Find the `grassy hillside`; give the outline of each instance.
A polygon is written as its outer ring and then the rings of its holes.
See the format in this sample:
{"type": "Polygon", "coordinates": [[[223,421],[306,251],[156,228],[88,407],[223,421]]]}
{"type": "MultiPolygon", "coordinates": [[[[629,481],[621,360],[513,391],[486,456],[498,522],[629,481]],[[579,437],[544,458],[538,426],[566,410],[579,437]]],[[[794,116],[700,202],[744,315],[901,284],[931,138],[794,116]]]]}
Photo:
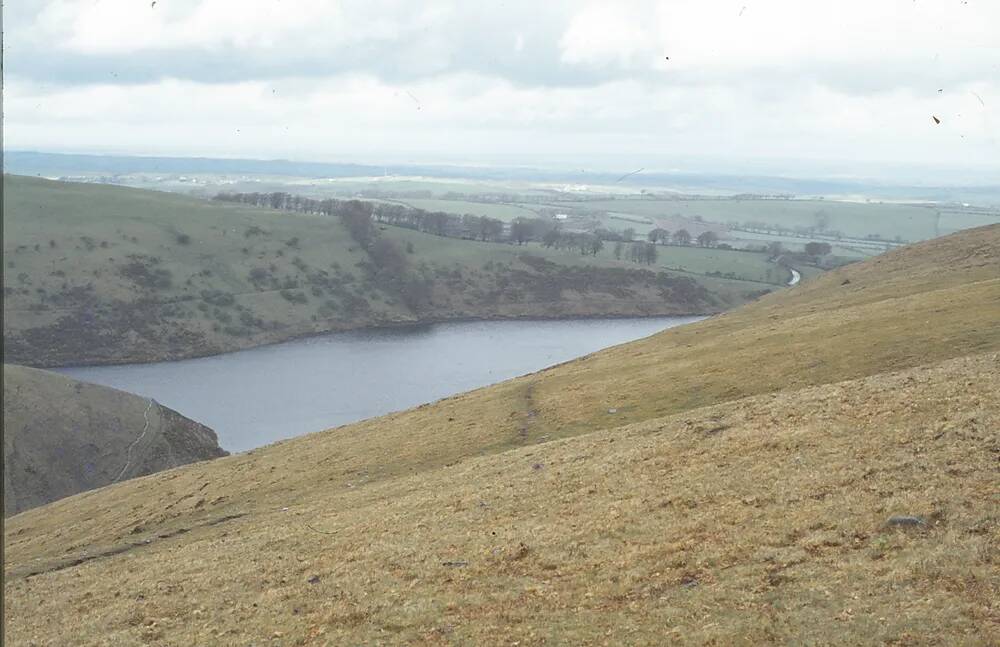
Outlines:
{"type": "Polygon", "coordinates": [[[139,361],[212,354],[326,331],[442,319],[712,313],[743,303],[784,282],[780,271],[770,283],[761,283],[758,268],[726,278],[706,276],[710,261],[675,259],[676,272],[651,271],[606,257],[593,258],[543,248],[442,238],[384,226],[379,235],[405,249],[406,282],[380,274],[368,252],[353,240],[339,218],[282,212],[209,202],[172,194],[100,185],[63,183],[13,176],[4,176],[4,340],[8,360],[40,366],[87,362],[139,361]],[[412,280],[427,288],[426,300],[410,303],[412,280]]]}
{"type": "Polygon", "coordinates": [[[116,390],[70,379],[51,372],[3,364],[4,490],[4,515],[9,515],[84,491],[193,462],[227,455],[219,447],[215,433],[210,429],[150,400],[116,390]]]}
{"type": "Polygon", "coordinates": [[[8,637],[19,642],[74,644],[127,642],[242,643],[271,639],[290,644],[664,644],[995,644],[1000,638],[991,604],[997,596],[995,462],[992,456],[1000,402],[1000,226],[928,242],[833,272],[735,311],[504,383],[403,412],[84,494],[11,518],[5,530],[8,637]]]}

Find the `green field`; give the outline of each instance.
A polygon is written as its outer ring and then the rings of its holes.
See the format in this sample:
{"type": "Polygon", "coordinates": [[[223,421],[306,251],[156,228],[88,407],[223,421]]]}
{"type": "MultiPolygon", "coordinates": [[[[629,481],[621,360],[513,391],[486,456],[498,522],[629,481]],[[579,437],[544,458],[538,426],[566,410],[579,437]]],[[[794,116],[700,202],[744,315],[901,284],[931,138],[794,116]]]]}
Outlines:
{"type": "Polygon", "coordinates": [[[401,177],[389,176],[374,178],[336,178],[323,180],[303,179],[286,184],[283,190],[300,193],[299,187],[308,188],[320,195],[350,195],[364,193],[393,193],[402,194],[424,193],[436,198],[449,194],[458,194],[468,196],[496,193],[515,193],[523,195],[550,195],[551,191],[538,188],[527,183],[516,183],[422,177],[401,177]]]}
{"type": "Polygon", "coordinates": [[[527,208],[511,204],[435,199],[407,199],[400,202],[419,209],[433,212],[437,211],[461,215],[470,214],[478,216],[494,218],[508,222],[517,218],[538,218],[538,213],[527,208]]]}
{"type": "Polygon", "coordinates": [[[821,200],[700,199],[653,200],[649,199],[614,199],[606,200],[562,202],[552,204],[573,210],[631,214],[657,219],[674,217],[691,218],[699,217],[705,221],[725,224],[733,222],[743,225],[749,222],[759,222],[787,229],[814,227],[821,220],[825,221],[827,230],[840,232],[846,236],[864,238],[874,234],[891,241],[898,237],[905,241],[916,241],[931,238],[961,229],[1000,222],[1000,212],[990,213],[956,211],[952,208],[943,210],[939,221],[937,208],[921,205],[848,202],[821,200]]]}
{"type": "Polygon", "coordinates": [[[773,287],[758,282],[767,268],[714,263],[693,250],[662,266],[683,269],[652,280],[647,266],[533,245],[520,246],[445,238],[402,228],[378,227],[379,236],[396,243],[403,264],[391,271],[374,266],[372,254],[355,242],[338,217],[301,214],[206,201],[176,194],[93,184],[65,183],[5,175],[4,297],[6,350],[11,361],[49,366],[69,363],[153,360],[211,354],[334,330],[455,318],[683,314],[715,312],[744,302],[773,287]],[[693,289],[670,287],[679,281],[688,281],[693,289]],[[702,275],[733,271],[734,278],[702,275]]]}
{"type": "MultiPolygon", "coordinates": [[[[731,274],[742,279],[777,284],[785,283],[788,279],[788,271],[768,261],[768,254],[760,252],[750,252],[710,248],[671,246],[657,246],[657,263],[660,267],[704,274],[717,272],[726,275],[731,274]]],[[[610,242],[600,253],[601,257],[612,258],[614,244],[610,242]]]]}

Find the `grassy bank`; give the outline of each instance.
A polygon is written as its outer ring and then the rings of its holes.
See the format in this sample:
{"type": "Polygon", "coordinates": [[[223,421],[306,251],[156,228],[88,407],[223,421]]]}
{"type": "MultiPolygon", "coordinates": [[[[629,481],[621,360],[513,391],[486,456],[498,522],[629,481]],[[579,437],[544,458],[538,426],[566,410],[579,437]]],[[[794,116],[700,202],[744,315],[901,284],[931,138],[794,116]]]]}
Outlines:
{"type": "Polygon", "coordinates": [[[102,185],[65,183],[5,175],[4,260],[5,347],[9,360],[34,365],[145,361],[214,354],[329,331],[453,319],[691,314],[714,313],[744,303],[784,282],[761,283],[763,267],[738,268],[729,278],[707,275],[713,262],[700,258],[680,258],[649,268],[603,256],[593,257],[531,245],[522,246],[444,238],[394,227],[382,227],[377,236],[400,250],[389,269],[354,239],[338,217],[291,213],[204,201],[178,195],[102,185]]]}

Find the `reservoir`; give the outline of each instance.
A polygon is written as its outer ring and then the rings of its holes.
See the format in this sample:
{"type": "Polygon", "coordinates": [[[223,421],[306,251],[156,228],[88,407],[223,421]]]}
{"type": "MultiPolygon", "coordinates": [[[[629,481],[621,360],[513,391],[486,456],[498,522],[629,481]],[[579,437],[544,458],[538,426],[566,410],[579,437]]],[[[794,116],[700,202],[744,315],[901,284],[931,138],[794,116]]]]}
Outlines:
{"type": "Polygon", "coordinates": [[[607,347],[645,337],[662,330],[698,320],[703,317],[658,317],[652,318],[462,322],[329,334],[211,357],[177,361],[115,366],[76,367],[55,369],[68,376],[148,397],[216,430],[221,447],[235,453],[296,436],[408,408],[545,368],[607,347]]]}

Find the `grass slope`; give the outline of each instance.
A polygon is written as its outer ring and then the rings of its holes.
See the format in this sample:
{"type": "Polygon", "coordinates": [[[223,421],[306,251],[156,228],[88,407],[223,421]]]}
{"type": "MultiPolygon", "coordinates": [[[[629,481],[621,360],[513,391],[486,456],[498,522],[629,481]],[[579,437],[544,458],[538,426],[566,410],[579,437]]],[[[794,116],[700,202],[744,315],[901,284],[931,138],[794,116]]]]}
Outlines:
{"type": "Polygon", "coordinates": [[[224,456],[213,431],[167,408],[132,394],[75,380],[51,372],[3,364],[4,488],[4,515],[9,515],[84,491],[196,461],[224,456]]]}
{"type": "Polygon", "coordinates": [[[835,272],[724,315],[438,403],[66,499],[9,519],[5,532],[8,635],[14,641],[69,644],[128,642],[247,642],[270,638],[293,644],[524,644],[801,643],[991,644],[1000,639],[990,603],[998,594],[994,447],[1000,407],[1000,226],[920,244],[835,272]],[[920,515],[927,523],[913,527],[887,527],[891,515],[920,515]]]}
{"type": "Polygon", "coordinates": [[[748,301],[775,284],[704,276],[705,262],[692,273],[679,261],[680,271],[658,277],[632,264],[545,249],[450,239],[389,227],[379,234],[413,250],[406,257],[410,272],[431,284],[430,301],[419,308],[407,304],[405,296],[374,274],[368,253],[353,241],[338,218],[295,214],[214,203],[177,195],[102,185],[64,183],[4,175],[4,338],[8,360],[42,366],[89,362],[141,361],[211,354],[333,330],[459,318],[681,314],[716,312],[748,301]],[[556,264],[542,266],[524,254],[556,264]]]}

